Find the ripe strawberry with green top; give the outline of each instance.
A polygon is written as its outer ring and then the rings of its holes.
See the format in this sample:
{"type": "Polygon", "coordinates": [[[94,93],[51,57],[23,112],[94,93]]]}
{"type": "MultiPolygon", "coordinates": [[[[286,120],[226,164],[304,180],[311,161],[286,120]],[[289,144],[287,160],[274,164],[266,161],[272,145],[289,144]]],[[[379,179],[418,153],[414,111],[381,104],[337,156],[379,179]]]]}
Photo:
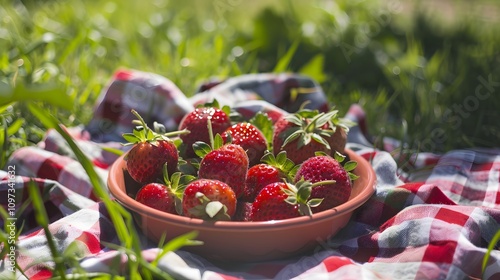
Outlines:
{"type": "Polygon", "coordinates": [[[314,187],[311,192],[311,198],[323,198],[323,202],[317,207],[313,209],[313,212],[318,212],[335,207],[348,201],[351,194],[352,186],[351,180],[357,179],[357,176],[350,172],[357,166],[356,162],[350,161],[343,166],[340,164],[343,160],[342,155],[338,154],[336,158],[326,155],[321,155],[310,158],[302,163],[295,176],[295,181],[303,180],[307,180],[313,183],[328,181],[335,181],[335,183],[328,184],[324,184],[314,187]]]}
{"type": "Polygon", "coordinates": [[[241,122],[237,123],[226,129],[225,133],[221,134],[225,143],[229,137],[231,139],[231,143],[239,145],[245,150],[248,156],[249,160],[249,165],[252,166],[259,163],[267,149],[268,145],[267,141],[265,137],[261,131],[254,125],[248,122],[241,122]]]}
{"type": "Polygon", "coordinates": [[[238,198],[242,196],[245,185],[246,177],[249,166],[248,157],[246,153],[241,146],[234,144],[226,144],[209,152],[203,157],[200,163],[198,174],[199,178],[214,179],[227,183],[234,191],[238,198]]]}
{"type": "Polygon", "coordinates": [[[198,176],[199,178],[220,180],[221,181],[228,184],[233,190],[238,198],[242,196],[245,184],[246,177],[249,166],[248,156],[241,146],[229,143],[224,144],[224,141],[219,133],[213,136],[211,122],[208,121],[209,138],[210,144],[199,141],[194,144],[193,148],[197,156],[201,158],[198,171],[198,176]]]}
{"type": "Polygon", "coordinates": [[[298,217],[304,215],[312,215],[311,207],[313,208],[318,206],[323,201],[320,199],[309,199],[310,193],[313,186],[309,181],[300,181],[294,185],[282,181],[267,185],[257,196],[251,207],[250,220],[253,221],[261,221],[280,220],[298,217]]]}
{"type": "Polygon", "coordinates": [[[269,184],[285,180],[292,181],[294,173],[298,167],[291,160],[286,157],[286,152],[282,151],[276,157],[270,152],[266,153],[262,158],[263,163],[250,167],[247,173],[247,177],[245,186],[244,193],[241,199],[242,201],[253,202],[255,198],[263,188],[269,184]]]}
{"type": "Polygon", "coordinates": [[[159,183],[148,183],[141,188],[138,192],[136,196],[136,201],[153,208],[161,211],[169,213],[176,214],[175,201],[175,195],[169,191],[167,186],[163,184],[159,183]]]}
{"type": "Polygon", "coordinates": [[[173,174],[176,170],[179,157],[177,147],[169,137],[185,133],[188,131],[179,131],[167,133],[158,133],[150,129],[140,115],[134,110],[131,111],[138,119],[139,125],[133,131],[133,133],[127,133],[123,134],[124,139],[128,141],[125,145],[133,145],[126,155],[125,158],[128,172],[133,179],[141,184],[153,182],[162,176],[163,165],[167,164],[169,175],[173,174]]]}
{"type": "Polygon", "coordinates": [[[206,179],[197,179],[188,184],[184,190],[182,202],[183,215],[193,218],[197,218],[207,220],[231,220],[236,210],[236,195],[230,186],[225,183],[218,180],[206,179]]]}
{"type": "Polygon", "coordinates": [[[179,126],[179,130],[187,129],[189,133],[181,135],[180,138],[182,140],[185,151],[184,152],[184,158],[191,158],[196,156],[192,146],[197,141],[208,143],[210,138],[207,123],[210,120],[214,134],[222,134],[225,130],[231,126],[231,122],[228,113],[221,109],[214,107],[198,107],[193,111],[185,115],[180,122],[179,126]]]}
{"type": "Polygon", "coordinates": [[[170,177],[167,171],[167,167],[165,164],[164,169],[164,178],[162,183],[155,182],[146,184],[136,193],[136,201],[153,208],[165,212],[175,214],[182,214],[182,206],[181,204],[184,188],[188,182],[195,178],[192,176],[181,176],[181,172],[176,172],[170,177]]]}
{"type": "Polygon", "coordinates": [[[316,152],[323,152],[327,154],[332,155],[337,151],[333,149],[339,149],[341,153],[346,143],[341,139],[336,139],[343,136],[341,132],[336,133],[337,129],[344,129],[346,132],[350,123],[337,117],[338,110],[333,110],[326,113],[316,111],[304,110],[298,112],[284,116],[275,123],[273,137],[273,151],[275,155],[282,151],[286,151],[289,158],[296,164],[300,164],[307,159],[314,156],[316,152]]]}

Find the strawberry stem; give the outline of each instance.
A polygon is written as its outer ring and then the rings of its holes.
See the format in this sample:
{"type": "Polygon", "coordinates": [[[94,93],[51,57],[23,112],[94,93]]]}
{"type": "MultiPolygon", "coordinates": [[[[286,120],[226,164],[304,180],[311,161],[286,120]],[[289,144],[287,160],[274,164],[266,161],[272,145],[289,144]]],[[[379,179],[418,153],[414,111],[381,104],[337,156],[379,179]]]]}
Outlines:
{"type": "Polygon", "coordinates": [[[134,108],[133,110],[132,108],[131,113],[135,115],[140,122],[144,129],[149,129],[150,131],[150,129],[147,125],[143,118],[140,115],[134,108]]]}
{"type": "Polygon", "coordinates": [[[208,132],[209,134],[209,139],[211,148],[214,149],[214,138],[212,126],[211,121],[209,118],[207,121],[208,132]]]}
{"type": "Polygon", "coordinates": [[[325,181],[320,181],[316,182],[311,185],[312,188],[323,185],[331,184],[335,184],[336,182],[336,180],[323,180],[325,181]]]}

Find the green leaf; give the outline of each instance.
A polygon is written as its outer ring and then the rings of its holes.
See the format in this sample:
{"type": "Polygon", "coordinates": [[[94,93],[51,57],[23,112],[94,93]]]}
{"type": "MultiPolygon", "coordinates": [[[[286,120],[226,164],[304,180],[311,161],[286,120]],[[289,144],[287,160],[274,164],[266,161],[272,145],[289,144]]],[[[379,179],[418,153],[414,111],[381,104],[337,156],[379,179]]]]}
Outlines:
{"type": "Polygon", "coordinates": [[[268,144],[268,149],[272,148],[271,147],[273,135],[273,123],[271,119],[269,118],[267,114],[260,112],[258,112],[253,118],[249,120],[249,122],[259,129],[263,134],[268,144]]]}
{"type": "Polygon", "coordinates": [[[325,146],[326,148],[331,149],[329,144],[324,138],[319,135],[315,133],[311,133],[313,134],[310,134],[310,137],[317,142],[325,146]]]}
{"type": "Polygon", "coordinates": [[[312,198],[314,199],[310,199],[307,203],[310,207],[317,207],[321,204],[324,199],[325,198],[312,198]]]}
{"type": "Polygon", "coordinates": [[[28,184],[28,188],[29,196],[32,201],[33,208],[35,213],[35,219],[38,225],[42,227],[46,236],[47,244],[52,255],[52,259],[55,263],[55,271],[61,275],[62,278],[65,273],[65,267],[64,260],[57,249],[53,236],[49,229],[49,220],[42,197],[42,195],[36,183],[31,179],[28,184]]]}
{"type": "Polygon", "coordinates": [[[218,149],[224,145],[224,142],[221,135],[217,133],[214,138],[214,142],[213,147],[214,150],[218,149]]]}
{"type": "Polygon", "coordinates": [[[125,140],[126,141],[129,143],[136,143],[140,141],[140,138],[134,133],[126,133],[122,134],[122,136],[125,140]]]}
{"type": "MultiPolygon", "coordinates": [[[[180,172],[176,172],[171,175],[170,180],[172,186],[179,186],[181,175],[181,173],[180,172]]],[[[165,168],[166,166],[168,164],[165,164],[165,168]]]]}
{"type": "Polygon", "coordinates": [[[19,119],[18,119],[8,126],[7,132],[8,136],[12,136],[13,135],[19,131],[25,123],[25,120],[21,118],[19,119]]]}
{"type": "Polygon", "coordinates": [[[212,151],[212,149],[210,145],[201,141],[198,141],[193,144],[193,149],[196,155],[200,157],[201,158],[205,157],[205,155],[212,151]]]}
{"type": "Polygon", "coordinates": [[[297,147],[297,149],[299,149],[304,146],[308,145],[311,141],[312,139],[312,135],[307,133],[305,133],[300,137],[298,138],[297,147]]]}
{"type": "Polygon", "coordinates": [[[197,176],[191,175],[183,175],[180,177],[179,184],[182,185],[187,185],[198,178],[197,176]]]}
{"type": "Polygon", "coordinates": [[[295,166],[295,163],[291,160],[287,158],[285,162],[282,166],[281,169],[286,172],[288,172],[292,170],[295,166]]]}
{"type": "Polygon", "coordinates": [[[352,180],[353,181],[359,178],[359,176],[354,174],[354,173],[349,172],[348,174],[351,181],[352,180]]]}
{"type": "Polygon", "coordinates": [[[303,123],[303,120],[298,115],[294,114],[290,114],[285,117],[286,120],[300,127],[302,127],[303,123]]]}
{"type": "Polygon", "coordinates": [[[315,156],[330,156],[328,154],[323,151],[316,151],[315,154],[315,156]]]}
{"type": "Polygon", "coordinates": [[[272,72],[276,73],[288,71],[289,70],[289,66],[292,59],[295,54],[301,40],[297,39],[288,50],[284,56],[282,56],[275,67],[272,72]]]}
{"type": "Polygon", "coordinates": [[[321,83],[325,81],[327,76],[325,75],[324,68],[324,60],[325,58],[323,54],[318,54],[308,61],[305,65],[300,68],[298,72],[301,74],[306,75],[317,81],[319,83],[321,83]]]}
{"type": "Polygon", "coordinates": [[[72,110],[73,108],[74,101],[72,97],[66,93],[67,89],[63,85],[47,84],[40,84],[27,86],[20,82],[17,82],[14,88],[8,87],[8,91],[0,93],[0,106],[6,105],[15,102],[36,101],[40,101],[68,110],[72,110]]]}
{"type": "Polygon", "coordinates": [[[192,231],[185,234],[176,237],[172,239],[166,244],[161,248],[161,253],[158,254],[155,259],[152,263],[153,266],[156,266],[161,259],[163,257],[169,252],[175,251],[183,247],[184,246],[198,246],[204,244],[202,243],[204,242],[195,240],[199,234],[198,231],[192,231]]]}
{"type": "Polygon", "coordinates": [[[354,170],[357,166],[357,162],[353,161],[348,161],[348,162],[344,164],[344,168],[346,171],[350,171],[354,170]]]}
{"type": "Polygon", "coordinates": [[[311,194],[312,188],[309,186],[306,186],[298,188],[297,197],[298,201],[303,203],[307,201],[311,194]]]}
{"type": "Polygon", "coordinates": [[[300,137],[300,136],[304,134],[304,131],[302,130],[295,130],[291,135],[287,137],[282,145],[282,147],[284,147],[291,142],[292,142],[296,139],[300,137]]]}
{"type": "Polygon", "coordinates": [[[223,204],[219,201],[212,201],[208,203],[207,204],[205,210],[207,214],[210,218],[214,218],[218,213],[224,209],[225,205],[223,204]]]}
{"type": "Polygon", "coordinates": [[[210,107],[220,109],[220,104],[217,99],[214,98],[211,102],[207,102],[199,105],[198,107],[210,107]]]}
{"type": "Polygon", "coordinates": [[[483,258],[482,264],[482,268],[483,274],[485,270],[487,265],[488,265],[488,261],[490,257],[491,253],[495,248],[497,244],[500,240],[500,230],[498,230],[495,234],[490,242],[489,242],[487,250],[483,258]]]}
{"type": "Polygon", "coordinates": [[[296,113],[294,114],[300,116],[300,117],[308,119],[313,118],[319,114],[319,112],[320,111],[316,110],[307,109],[303,108],[296,113]]]}
{"type": "Polygon", "coordinates": [[[334,155],[334,159],[338,161],[340,163],[341,163],[345,160],[346,156],[343,155],[337,151],[336,151],[334,155]]]}
{"type": "Polygon", "coordinates": [[[232,115],[231,114],[231,110],[230,106],[226,105],[225,105],[220,109],[228,116],[232,115]]]}
{"type": "MultiPolygon", "coordinates": [[[[276,158],[275,158],[274,154],[268,151],[267,151],[261,159],[261,162],[266,163],[273,166],[277,164],[276,162],[276,158]]],[[[282,152],[284,152],[283,150],[282,152]]]]}
{"type": "Polygon", "coordinates": [[[287,203],[293,205],[297,204],[297,198],[294,196],[290,196],[286,198],[285,201],[287,203]]]}
{"type": "Polygon", "coordinates": [[[283,166],[286,162],[287,158],[286,153],[286,151],[282,151],[276,155],[275,160],[276,164],[279,166],[283,166]]]}
{"type": "Polygon", "coordinates": [[[76,257],[78,259],[85,257],[86,253],[86,249],[88,249],[85,245],[80,242],[76,241],[73,241],[67,246],[62,255],[63,258],[67,259],[71,259],[76,257]]]}
{"type": "Polygon", "coordinates": [[[120,156],[124,154],[125,152],[122,150],[115,148],[104,146],[100,146],[102,150],[115,155],[120,156]]]}

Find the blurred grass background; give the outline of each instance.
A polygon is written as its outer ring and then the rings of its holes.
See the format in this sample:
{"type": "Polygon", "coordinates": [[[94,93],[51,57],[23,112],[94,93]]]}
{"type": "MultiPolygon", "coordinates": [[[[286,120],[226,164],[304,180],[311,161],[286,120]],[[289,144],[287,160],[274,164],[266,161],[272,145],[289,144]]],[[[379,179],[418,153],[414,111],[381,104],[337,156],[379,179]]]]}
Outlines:
{"type": "Polygon", "coordinates": [[[53,113],[66,126],[86,124],[92,116],[92,107],[101,91],[116,70],[123,67],[158,73],[173,81],[187,95],[193,95],[200,83],[214,77],[225,77],[258,72],[271,72],[285,65],[288,71],[306,74],[320,82],[332,103],[344,114],[352,103],[359,103],[366,111],[369,131],[377,139],[388,135],[402,141],[405,151],[444,152],[453,149],[473,147],[497,147],[500,142],[500,94],[500,29],[499,21],[500,3],[494,0],[468,1],[362,1],[292,0],[254,1],[230,0],[200,1],[146,0],[140,1],[15,0],[0,2],[0,109],[3,126],[1,133],[2,161],[16,148],[37,143],[44,134],[44,128],[27,108],[26,102],[31,102],[53,113]],[[297,46],[289,62],[285,55],[293,46],[297,46]]]}

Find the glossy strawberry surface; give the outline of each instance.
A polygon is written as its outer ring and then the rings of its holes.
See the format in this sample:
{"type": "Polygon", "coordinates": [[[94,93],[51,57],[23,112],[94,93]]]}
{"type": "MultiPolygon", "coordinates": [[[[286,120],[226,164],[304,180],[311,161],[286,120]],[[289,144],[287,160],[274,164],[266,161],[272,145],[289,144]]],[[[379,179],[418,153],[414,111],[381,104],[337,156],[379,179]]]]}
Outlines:
{"type": "Polygon", "coordinates": [[[226,130],[222,135],[225,142],[228,138],[227,133],[231,134],[232,143],[239,145],[245,150],[248,156],[249,160],[249,165],[252,166],[259,163],[262,157],[267,149],[267,141],[265,137],[261,131],[257,127],[250,123],[246,122],[241,122],[233,125],[226,130]]]}
{"type": "Polygon", "coordinates": [[[201,198],[199,197],[201,193],[203,195],[209,200],[206,202],[211,202],[216,201],[221,203],[226,207],[225,212],[229,218],[233,216],[236,210],[236,204],[237,202],[235,193],[230,186],[225,183],[218,180],[206,179],[198,179],[186,185],[182,201],[182,206],[183,214],[188,217],[194,218],[209,219],[204,211],[206,206],[201,198]]]}
{"type": "Polygon", "coordinates": [[[259,192],[266,186],[269,184],[281,181],[283,177],[279,169],[275,167],[268,164],[263,163],[250,167],[247,173],[247,177],[243,196],[242,200],[250,202],[254,201],[259,192]]]}
{"type": "Polygon", "coordinates": [[[330,180],[335,180],[335,183],[316,186],[311,190],[311,198],[323,198],[322,202],[318,207],[312,208],[313,212],[318,212],[332,208],[346,202],[350,196],[352,187],[350,178],[348,173],[337,160],[329,156],[316,156],[307,160],[301,165],[296,174],[295,181],[297,181],[303,178],[313,183],[330,180]]]}
{"type": "Polygon", "coordinates": [[[175,201],[175,195],[168,190],[167,186],[159,183],[150,183],[145,185],[140,189],[136,195],[136,200],[141,203],[158,210],[169,213],[176,214],[175,201]]]}
{"type": "Polygon", "coordinates": [[[237,197],[241,197],[245,186],[246,179],[248,168],[249,168],[248,157],[246,153],[241,146],[234,144],[226,144],[219,148],[211,151],[207,154],[204,157],[201,161],[198,173],[199,178],[214,179],[227,183],[234,191],[237,197]]]}
{"type": "Polygon", "coordinates": [[[283,182],[278,182],[270,184],[263,188],[256,198],[252,205],[250,220],[254,221],[258,221],[281,220],[300,216],[299,210],[299,206],[290,204],[285,201],[288,196],[281,188],[288,188],[287,184],[283,182]]]}
{"type": "Polygon", "coordinates": [[[187,129],[190,133],[181,135],[180,138],[183,142],[185,148],[184,155],[185,158],[191,158],[196,156],[193,150],[192,145],[197,141],[201,141],[207,143],[210,141],[210,137],[208,127],[208,121],[210,120],[212,128],[213,134],[222,134],[231,124],[229,117],[225,112],[220,109],[212,107],[199,107],[184,116],[179,125],[179,130],[187,129]]]}
{"type": "Polygon", "coordinates": [[[128,153],[126,157],[127,165],[127,169],[131,177],[136,181],[140,183],[148,183],[156,181],[162,174],[163,165],[167,163],[168,171],[169,175],[176,171],[179,156],[177,148],[172,141],[164,140],[160,140],[152,142],[143,142],[135,144],[128,153]]]}

